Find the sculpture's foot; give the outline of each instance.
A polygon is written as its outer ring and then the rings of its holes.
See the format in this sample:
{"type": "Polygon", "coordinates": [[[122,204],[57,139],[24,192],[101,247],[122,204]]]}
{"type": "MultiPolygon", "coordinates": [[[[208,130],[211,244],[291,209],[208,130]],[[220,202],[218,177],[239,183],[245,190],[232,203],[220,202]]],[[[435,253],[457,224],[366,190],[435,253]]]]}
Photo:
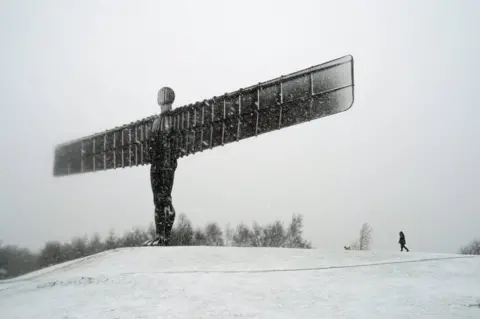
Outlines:
{"type": "Polygon", "coordinates": [[[167,241],[162,237],[158,237],[158,235],[156,238],[148,240],[142,244],[144,245],[142,246],[165,246],[167,245],[167,241]]]}

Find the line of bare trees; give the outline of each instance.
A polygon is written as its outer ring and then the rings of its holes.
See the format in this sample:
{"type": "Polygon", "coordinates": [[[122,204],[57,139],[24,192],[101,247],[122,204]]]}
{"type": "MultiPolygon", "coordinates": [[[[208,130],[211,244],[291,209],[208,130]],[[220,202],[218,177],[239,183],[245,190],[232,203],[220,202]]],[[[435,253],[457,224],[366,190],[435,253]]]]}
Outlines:
{"type": "MultiPolygon", "coordinates": [[[[58,241],[48,241],[39,253],[35,253],[27,249],[11,245],[3,245],[0,241],[0,279],[14,277],[45,267],[98,253],[107,250],[123,247],[130,247],[141,246],[143,242],[153,237],[155,233],[153,223],[145,229],[137,227],[119,236],[112,229],[104,239],[97,233],[90,237],[86,236],[73,238],[70,242],[62,243],[58,241]]],[[[293,215],[290,224],[285,227],[283,223],[278,221],[262,226],[254,222],[251,228],[243,223],[234,228],[227,225],[224,231],[215,223],[208,223],[204,228],[198,227],[194,228],[191,222],[186,215],[180,214],[172,231],[171,243],[175,246],[222,246],[261,247],[312,248],[311,243],[302,237],[303,219],[302,215],[293,215]]]]}
{"type": "Polygon", "coordinates": [[[475,239],[466,245],[462,247],[461,247],[459,252],[460,254],[473,255],[480,255],[480,239],[475,239]]]}
{"type": "MultiPolygon", "coordinates": [[[[62,243],[58,241],[48,241],[38,254],[26,248],[22,248],[12,245],[4,245],[0,240],[0,279],[15,277],[48,266],[98,253],[107,250],[123,247],[131,247],[140,246],[148,239],[153,237],[155,233],[153,223],[146,229],[136,227],[119,236],[112,229],[104,239],[97,233],[90,237],[75,237],[70,242],[62,243]]],[[[255,222],[250,227],[242,223],[233,228],[227,225],[223,231],[216,223],[209,223],[203,228],[198,227],[194,228],[191,221],[182,213],[177,220],[172,231],[172,246],[223,246],[256,247],[312,248],[311,243],[303,238],[302,234],[303,224],[303,215],[293,215],[290,223],[286,228],[282,222],[278,221],[262,226],[255,222]]],[[[349,246],[345,246],[345,250],[369,250],[372,242],[372,228],[368,223],[364,223],[361,228],[357,239],[349,246]]],[[[459,254],[480,255],[480,240],[476,239],[459,249],[459,254]]]]}

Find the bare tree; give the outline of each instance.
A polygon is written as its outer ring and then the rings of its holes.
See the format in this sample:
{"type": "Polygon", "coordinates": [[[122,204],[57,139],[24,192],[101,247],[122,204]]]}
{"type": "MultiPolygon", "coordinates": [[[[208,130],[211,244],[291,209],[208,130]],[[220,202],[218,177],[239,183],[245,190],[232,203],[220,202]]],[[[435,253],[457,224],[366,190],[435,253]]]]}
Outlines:
{"type": "Polygon", "coordinates": [[[460,254],[475,255],[480,255],[480,241],[479,239],[475,239],[470,243],[460,249],[460,254]]]}
{"type": "Polygon", "coordinates": [[[193,237],[193,245],[202,246],[208,245],[207,244],[207,239],[205,234],[201,229],[197,227],[194,232],[193,237]]]}
{"type": "Polygon", "coordinates": [[[232,227],[231,227],[229,223],[227,223],[227,225],[225,227],[224,238],[224,242],[225,246],[231,246],[233,243],[233,239],[234,231],[232,227]]]}
{"type": "Polygon", "coordinates": [[[44,247],[41,251],[39,257],[39,266],[41,267],[45,267],[59,263],[64,261],[65,259],[63,253],[64,255],[64,250],[62,250],[62,245],[60,242],[56,241],[50,241],[46,243],[44,247]]]}
{"type": "Polygon", "coordinates": [[[285,240],[281,247],[290,248],[299,248],[310,249],[313,247],[309,241],[303,239],[303,230],[302,232],[303,224],[303,216],[294,214],[292,218],[291,222],[285,235],[285,240]]]}
{"type": "Polygon", "coordinates": [[[172,230],[171,237],[171,241],[172,245],[179,246],[189,246],[193,244],[194,236],[194,232],[191,221],[187,217],[185,214],[180,214],[178,221],[176,225],[172,230]]]}
{"type": "Polygon", "coordinates": [[[209,223],[205,228],[206,244],[209,246],[223,246],[224,244],[223,237],[223,233],[220,227],[215,223],[209,223]]]}
{"type": "Polygon", "coordinates": [[[371,226],[367,223],[364,223],[361,228],[360,233],[358,240],[352,243],[348,246],[343,247],[348,250],[369,250],[372,238],[372,230],[371,226]]]}
{"type": "Polygon", "coordinates": [[[369,250],[370,248],[371,241],[372,235],[372,230],[371,226],[368,223],[364,223],[360,231],[359,244],[359,250],[369,250]]]}
{"type": "Polygon", "coordinates": [[[251,246],[251,238],[252,236],[249,227],[242,223],[238,225],[237,226],[232,237],[232,241],[234,246],[245,247],[251,246]]]}
{"type": "Polygon", "coordinates": [[[288,231],[286,231],[283,225],[280,221],[276,221],[273,223],[263,228],[263,247],[284,247],[288,240],[288,231]]]}
{"type": "Polygon", "coordinates": [[[68,260],[76,259],[79,258],[84,257],[88,255],[88,250],[87,246],[88,244],[88,240],[87,236],[82,236],[84,237],[75,237],[71,240],[71,244],[70,245],[71,251],[69,252],[69,256],[68,260]]]}
{"type": "Polygon", "coordinates": [[[89,254],[95,254],[100,252],[104,250],[104,244],[103,244],[100,236],[98,233],[94,233],[90,239],[88,243],[88,246],[89,254]]]}
{"type": "Polygon", "coordinates": [[[105,241],[105,249],[107,250],[114,249],[118,247],[119,247],[119,240],[114,230],[112,228],[109,232],[107,237],[105,241]]]}

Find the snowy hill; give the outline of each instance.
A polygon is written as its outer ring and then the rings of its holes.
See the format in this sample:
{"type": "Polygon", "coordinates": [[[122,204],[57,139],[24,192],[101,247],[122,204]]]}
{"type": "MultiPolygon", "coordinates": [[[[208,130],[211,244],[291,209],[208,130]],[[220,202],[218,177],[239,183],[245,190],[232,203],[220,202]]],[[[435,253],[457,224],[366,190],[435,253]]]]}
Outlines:
{"type": "Polygon", "coordinates": [[[0,281],[0,319],[30,318],[276,318],[480,318],[480,308],[468,305],[480,302],[480,257],[438,254],[308,250],[264,248],[199,247],[144,247],[113,250],[40,270],[14,279],[0,281]]]}

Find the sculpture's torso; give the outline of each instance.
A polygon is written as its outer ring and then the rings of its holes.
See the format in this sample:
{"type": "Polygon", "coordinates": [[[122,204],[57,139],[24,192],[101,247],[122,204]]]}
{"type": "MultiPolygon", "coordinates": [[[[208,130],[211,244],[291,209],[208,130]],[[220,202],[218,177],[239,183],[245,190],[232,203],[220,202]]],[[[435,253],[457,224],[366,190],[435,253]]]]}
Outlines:
{"type": "Polygon", "coordinates": [[[151,159],[151,171],[171,170],[175,170],[177,166],[177,158],[174,146],[173,139],[174,133],[166,122],[164,117],[160,116],[154,121],[152,128],[152,136],[150,153],[151,159]]]}

